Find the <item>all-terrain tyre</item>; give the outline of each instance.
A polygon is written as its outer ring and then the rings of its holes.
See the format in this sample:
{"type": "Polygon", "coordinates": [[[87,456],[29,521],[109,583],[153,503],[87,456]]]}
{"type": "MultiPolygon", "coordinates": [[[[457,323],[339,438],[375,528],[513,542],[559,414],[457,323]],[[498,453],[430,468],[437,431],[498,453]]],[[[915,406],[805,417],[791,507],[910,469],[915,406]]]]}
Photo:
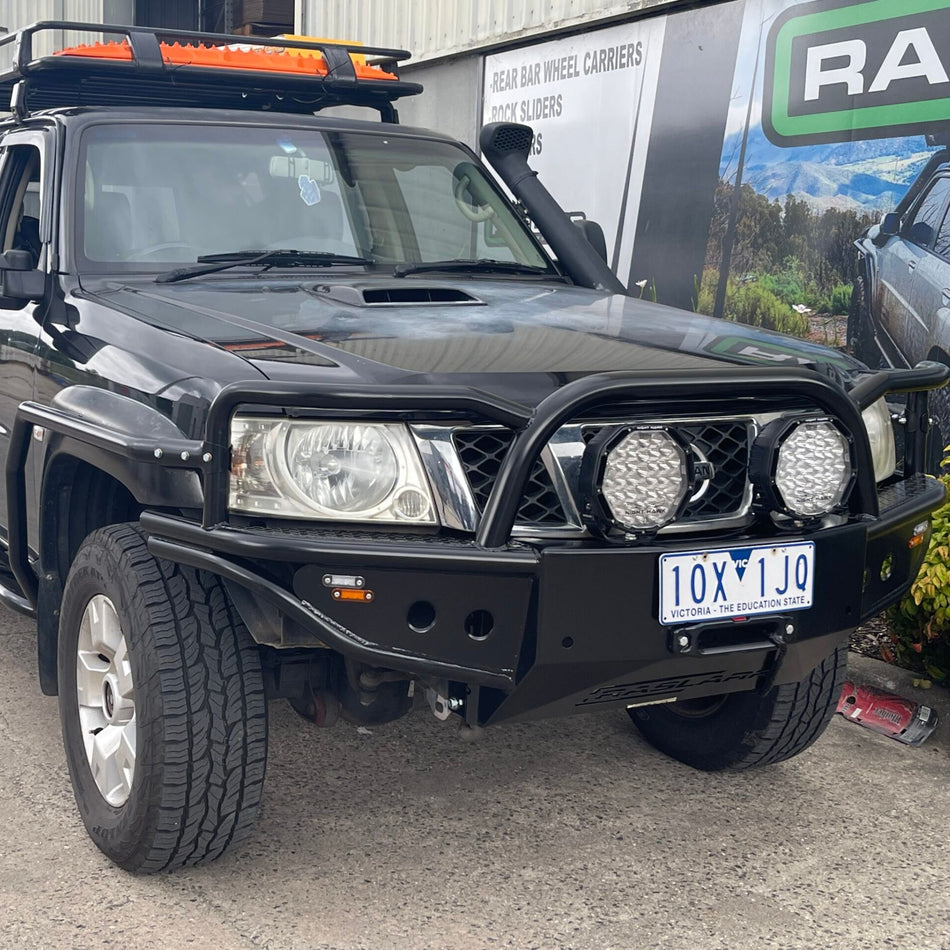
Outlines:
{"type": "Polygon", "coordinates": [[[748,692],[628,710],[632,720],[650,744],[674,758],[703,771],[738,770],[774,764],[796,755],[810,746],[823,732],[835,711],[845,678],[848,648],[842,644],[801,682],[774,687],[767,694],[748,692]]]}
{"type": "Polygon", "coordinates": [[[92,840],[113,862],[130,871],[148,873],[212,860],[248,836],[258,810],[266,765],[267,717],[259,650],[233,608],[219,580],[209,575],[153,558],[141,530],[135,525],[116,525],[93,532],[80,547],[66,580],[60,620],[58,663],[60,712],[67,762],[79,811],[92,840]]]}

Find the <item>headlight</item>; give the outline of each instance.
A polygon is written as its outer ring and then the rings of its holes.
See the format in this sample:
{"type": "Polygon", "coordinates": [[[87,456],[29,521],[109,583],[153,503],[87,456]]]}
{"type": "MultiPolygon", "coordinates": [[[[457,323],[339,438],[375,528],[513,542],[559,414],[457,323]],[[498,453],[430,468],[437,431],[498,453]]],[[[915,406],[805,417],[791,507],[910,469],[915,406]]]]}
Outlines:
{"type": "Polygon", "coordinates": [[[750,474],[762,501],[774,510],[799,518],[812,518],[832,512],[846,501],[854,480],[854,467],[851,441],[832,420],[822,417],[803,418],[779,419],[766,426],[755,441],[750,458],[750,474]]]}
{"type": "Polygon", "coordinates": [[[240,416],[231,420],[232,461],[229,506],[236,511],[296,518],[351,521],[437,523],[431,494],[414,445],[406,427],[400,424],[305,420],[287,420],[240,416]]]}
{"type": "Polygon", "coordinates": [[[880,482],[893,474],[896,468],[896,450],[892,423],[885,399],[882,397],[862,412],[862,416],[869,439],[875,477],[875,482],[880,482]]]}
{"type": "Polygon", "coordinates": [[[592,524],[603,532],[613,526],[630,531],[654,531],[672,521],[680,511],[687,497],[691,479],[690,459],[684,448],[670,432],[660,427],[607,429],[597,435],[587,447],[582,465],[581,477],[587,497],[587,513],[592,524]]]}

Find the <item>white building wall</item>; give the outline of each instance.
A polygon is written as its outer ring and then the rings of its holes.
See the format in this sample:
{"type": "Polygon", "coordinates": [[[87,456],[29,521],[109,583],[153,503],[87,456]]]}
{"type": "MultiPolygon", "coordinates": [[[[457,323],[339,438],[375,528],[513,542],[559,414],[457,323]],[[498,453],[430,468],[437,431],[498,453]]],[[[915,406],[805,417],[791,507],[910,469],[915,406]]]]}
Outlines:
{"type": "Polygon", "coordinates": [[[576,28],[596,22],[599,26],[613,19],[624,18],[650,7],[670,6],[671,0],[515,0],[354,0],[344,3],[327,0],[296,0],[297,32],[320,37],[360,41],[370,45],[409,49],[413,54],[413,62],[421,62],[499,45],[510,45],[532,37],[576,28]]]}

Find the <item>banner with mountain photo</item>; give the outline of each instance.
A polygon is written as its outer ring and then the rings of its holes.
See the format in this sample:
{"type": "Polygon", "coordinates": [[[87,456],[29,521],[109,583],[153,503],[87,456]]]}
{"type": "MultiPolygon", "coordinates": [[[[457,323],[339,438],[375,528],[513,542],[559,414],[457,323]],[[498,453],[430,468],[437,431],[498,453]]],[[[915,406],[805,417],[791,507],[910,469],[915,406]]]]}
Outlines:
{"type": "Polygon", "coordinates": [[[950,0],[724,0],[494,53],[485,58],[482,120],[526,122],[535,130],[531,164],[564,208],[592,217],[604,227],[609,262],[631,292],[669,305],[838,343],[857,271],[856,237],[896,206],[934,151],[925,136],[946,138],[950,123],[950,0]]]}
{"type": "MultiPolygon", "coordinates": [[[[842,343],[842,323],[833,317],[847,313],[858,265],[854,239],[899,203],[935,149],[927,140],[945,140],[950,124],[950,0],[814,0],[805,4],[779,0],[745,0],[742,14],[711,213],[692,222],[690,251],[676,225],[662,222],[663,195],[695,188],[689,181],[675,179],[675,150],[692,148],[685,128],[695,115],[697,129],[710,128],[710,116],[699,114],[687,97],[669,124],[682,131],[679,144],[664,129],[664,112],[656,107],[640,210],[629,286],[645,281],[656,300],[804,336],[819,333],[826,343],[842,343]],[[694,264],[700,240],[704,246],[702,272],[694,264]]],[[[677,84],[702,83],[688,44],[664,47],[659,86],[670,71],[679,73],[677,84]]],[[[702,194],[696,208],[709,208],[709,195],[702,194]]],[[[667,41],[676,34],[667,26],[667,41]]]]}

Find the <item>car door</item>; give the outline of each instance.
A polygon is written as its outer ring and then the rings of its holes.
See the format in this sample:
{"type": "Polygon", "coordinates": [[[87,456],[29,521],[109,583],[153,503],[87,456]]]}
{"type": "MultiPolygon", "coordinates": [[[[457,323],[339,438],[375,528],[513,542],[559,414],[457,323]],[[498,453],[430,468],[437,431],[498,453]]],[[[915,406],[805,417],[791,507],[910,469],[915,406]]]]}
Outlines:
{"type": "MultiPolygon", "coordinates": [[[[44,134],[33,131],[9,133],[0,147],[0,251],[29,250],[35,263],[41,270],[47,268],[51,223],[48,209],[44,134]]],[[[0,298],[0,465],[4,465],[9,451],[11,430],[18,406],[33,397],[36,374],[40,303],[0,298]]],[[[0,478],[0,524],[5,539],[8,522],[5,480],[0,478]]]]}
{"type": "Polygon", "coordinates": [[[944,216],[950,194],[950,177],[939,177],[930,183],[902,220],[900,232],[886,244],[880,256],[879,312],[881,324],[894,351],[895,362],[910,366],[927,356],[931,331],[926,293],[921,297],[918,287],[918,270],[927,263],[940,223],[944,216]]]}
{"type": "Polygon", "coordinates": [[[926,325],[927,331],[926,338],[913,348],[929,357],[939,351],[943,360],[950,356],[950,210],[946,210],[944,214],[931,250],[921,261],[917,270],[914,292],[915,308],[926,325]]]}

